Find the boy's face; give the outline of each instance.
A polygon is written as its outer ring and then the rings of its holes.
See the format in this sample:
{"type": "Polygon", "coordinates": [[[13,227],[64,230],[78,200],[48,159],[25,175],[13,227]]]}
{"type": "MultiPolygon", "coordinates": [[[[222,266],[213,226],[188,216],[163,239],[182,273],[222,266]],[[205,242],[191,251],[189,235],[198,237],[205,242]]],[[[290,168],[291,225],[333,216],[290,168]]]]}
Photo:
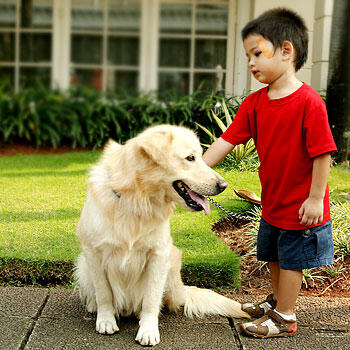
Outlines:
{"type": "Polygon", "coordinates": [[[254,77],[260,82],[266,84],[270,84],[280,77],[285,71],[287,67],[283,58],[282,53],[280,48],[274,49],[273,44],[269,41],[265,39],[260,35],[252,34],[247,37],[243,42],[244,47],[248,58],[248,64],[254,77]]]}

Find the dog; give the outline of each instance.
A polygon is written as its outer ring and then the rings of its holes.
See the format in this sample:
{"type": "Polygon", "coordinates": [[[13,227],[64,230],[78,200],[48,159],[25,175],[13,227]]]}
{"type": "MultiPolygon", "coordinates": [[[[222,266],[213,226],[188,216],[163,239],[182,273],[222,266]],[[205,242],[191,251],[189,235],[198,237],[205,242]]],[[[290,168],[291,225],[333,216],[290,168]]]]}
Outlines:
{"type": "Polygon", "coordinates": [[[202,161],[202,150],[197,136],[189,129],[183,127],[167,125],[159,125],[147,129],[122,145],[112,141],[107,144],[99,161],[89,173],[87,196],[77,227],[77,231],[82,251],[76,263],[75,272],[81,300],[88,312],[97,312],[96,331],[103,334],[113,334],[119,330],[116,320],[120,316],[136,315],[139,319],[139,328],[135,340],[142,345],[153,346],[160,342],[158,318],[162,306],[167,306],[170,311],[176,311],[183,306],[185,315],[189,317],[217,314],[229,317],[250,317],[241,310],[241,304],[209,290],[184,285],[180,275],[182,255],[180,250],[174,246],[170,232],[169,217],[177,204],[190,211],[204,211],[208,215],[210,208],[206,196],[211,196],[221,193],[227,186],[225,180],[202,161]]]}

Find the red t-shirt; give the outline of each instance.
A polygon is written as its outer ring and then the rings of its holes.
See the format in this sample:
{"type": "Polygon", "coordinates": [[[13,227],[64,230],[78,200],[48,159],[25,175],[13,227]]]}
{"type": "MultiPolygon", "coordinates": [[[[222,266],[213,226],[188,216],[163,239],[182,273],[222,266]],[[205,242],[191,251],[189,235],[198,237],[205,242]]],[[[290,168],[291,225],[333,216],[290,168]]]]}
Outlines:
{"type": "MultiPolygon", "coordinates": [[[[225,140],[234,145],[245,143],[252,137],[255,143],[260,161],[259,175],[262,187],[262,218],[272,225],[286,230],[300,230],[306,228],[300,224],[298,212],[303,202],[308,198],[312,179],[313,158],[326,153],[337,151],[329,125],[325,104],[319,95],[310,87],[304,83],[297,91],[285,97],[277,99],[270,99],[267,94],[267,87],[261,89],[245,98],[229,128],[220,136],[225,140]]],[[[329,190],[327,185],[324,201],[323,224],[330,219],[329,198],[329,190]]]]}

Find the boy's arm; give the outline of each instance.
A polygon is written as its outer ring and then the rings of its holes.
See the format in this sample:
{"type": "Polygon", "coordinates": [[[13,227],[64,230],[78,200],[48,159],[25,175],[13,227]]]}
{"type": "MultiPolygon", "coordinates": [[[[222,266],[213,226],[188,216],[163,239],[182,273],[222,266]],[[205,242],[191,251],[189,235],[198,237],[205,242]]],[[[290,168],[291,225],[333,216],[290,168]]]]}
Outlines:
{"type": "Polygon", "coordinates": [[[310,189],[309,197],[305,200],[301,207],[299,211],[299,217],[301,225],[310,226],[316,225],[322,222],[323,218],[323,202],[324,198],[329,174],[330,164],[330,155],[331,154],[327,153],[314,158],[313,162],[312,181],[310,189]]]}
{"type": "Polygon", "coordinates": [[[213,167],[223,159],[235,146],[220,137],[212,144],[211,145],[204,154],[203,157],[204,162],[210,167],[212,168],[213,167]]]}

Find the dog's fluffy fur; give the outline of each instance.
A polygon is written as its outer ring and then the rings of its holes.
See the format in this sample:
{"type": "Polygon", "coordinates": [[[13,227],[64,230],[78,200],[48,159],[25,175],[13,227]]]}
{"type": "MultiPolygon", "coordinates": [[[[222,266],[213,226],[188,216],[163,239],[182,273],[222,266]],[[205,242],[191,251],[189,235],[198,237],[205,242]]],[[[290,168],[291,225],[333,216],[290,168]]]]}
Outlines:
{"type": "Polygon", "coordinates": [[[135,314],[140,320],[136,340],[143,345],[154,345],[159,343],[158,316],[162,305],[166,305],[170,310],[176,310],[183,306],[185,314],[190,317],[208,314],[218,314],[231,317],[250,317],[241,310],[241,305],[212,291],[183,285],[180,274],[181,264],[181,251],[174,246],[170,235],[169,218],[176,204],[193,211],[204,209],[207,213],[209,206],[204,196],[215,195],[222,191],[227,185],[223,178],[205,164],[202,159],[202,152],[198,139],[193,132],[186,128],[167,125],[162,125],[148,129],[123,145],[110,141],[106,147],[100,160],[92,169],[89,176],[87,197],[77,228],[77,233],[80,239],[82,252],[78,259],[75,272],[80,292],[81,299],[89,312],[97,312],[96,330],[101,333],[111,334],[119,330],[115,317],[135,314]]]}

